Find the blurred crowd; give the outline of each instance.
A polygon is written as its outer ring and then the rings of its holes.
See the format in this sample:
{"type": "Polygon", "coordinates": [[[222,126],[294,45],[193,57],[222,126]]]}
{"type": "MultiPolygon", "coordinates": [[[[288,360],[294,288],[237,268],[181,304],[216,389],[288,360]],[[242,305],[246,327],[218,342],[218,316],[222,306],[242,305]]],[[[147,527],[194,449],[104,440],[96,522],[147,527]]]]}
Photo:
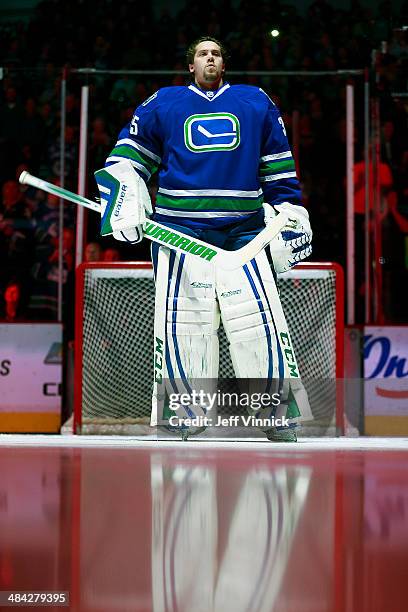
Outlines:
{"type": "MultiPolygon", "coordinates": [[[[0,86],[0,254],[2,261],[0,276],[0,317],[4,320],[56,320],[57,310],[59,231],[59,199],[17,182],[23,169],[57,184],[60,177],[60,123],[62,67],[66,67],[67,81],[65,144],[65,186],[76,191],[81,84],[90,84],[90,113],[88,147],[88,196],[96,196],[92,172],[102,167],[120,128],[129,120],[135,107],[161,85],[188,83],[185,61],[186,46],[195,38],[206,33],[224,40],[228,49],[227,80],[261,85],[281,108],[291,142],[297,140],[297,159],[305,206],[309,208],[315,235],[313,259],[345,262],[345,77],[340,74],[284,76],[228,76],[228,71],[330,71],[371,67],[371,89],[379,98],[381,124],[382,202],[386,249],[385,266],[408,273],[408,189],[405,181],[408,165],[407,31],[402,26],[408,24],[408,2],[397,12],[387,0],[370,9],[353,0],[349,11],[334,8],[328,0],[314,0],[304,14],[283,2],[260,1],[255,7],[249,0],[190,3],[173,15],[166,7],[154,13],[154,4],[129,0],[101,0],[97,4],[79,0],[43,0],[27,23],[0,23],[0,66],[4,66],[0,86]],[[80,67],[108,69],[178,70],[178,75],[93,75],[86,78],[71,70],[80,67]],[[274,27],[280,34],[274,39],[270,33],[274,27]]],[[[93,261],[149,258],[146,244],[129,251],[109,238],[99,242],[96,215],[89,218],[85,260],[93,261]]],[[[75,208],[66,204],[62,239],[64,296],[67,307],[72,305],[74,284],[75,208]]],[[[363,163],[363,79],[356,76],[356,121],[355,144],[356,168],[356,215],[361,214],[363,163]]],[[[154,200],[155,183],[150,188],[154,200]]]]}

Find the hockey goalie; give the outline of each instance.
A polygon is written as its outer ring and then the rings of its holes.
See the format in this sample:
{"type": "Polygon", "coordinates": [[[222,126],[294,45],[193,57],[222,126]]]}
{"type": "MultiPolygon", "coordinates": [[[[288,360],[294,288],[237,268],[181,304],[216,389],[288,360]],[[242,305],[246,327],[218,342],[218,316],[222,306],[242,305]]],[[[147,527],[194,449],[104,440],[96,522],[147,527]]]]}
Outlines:
{"type": "Polygon", "coordinates": [[[183,438],[201,431],[202,427],[188,425],[195,417],[207,417],[212,406],[196,393],[203,380],[217,381],[219,365],[218,332],[221,319],[227,336],[236,379],[260,380],[265,392],[278,391],[280,403],[263,407],[257,414],[283,417],[281,426],[263,427],[266,437],[278,441],[296,441],[296,430],[301,420],[311,417],[307,396],[302,383],[276,285],[276,276],[310,255],[312,235],[307,211],[302,205],[299,184],[283,121],[276,106],[261,88],[245,85],[230,85],[224,78],[226,53],[222,44],[209,36],[192,43],[187,53],[188,67],[192,80],[191,85],[162,88],[136,108],[131,121],[121,131],[103,169],[94,173],[102,196],[102,235],[111,234],[119,240],[135,244],[143,238],[143,223],[149,218],[217,247],[234,251],[249,243],[276,215],[285,215],[285,226],[269,245],[236,271],[226,272],[210,262],[153,243],[152,254],[156,287],[154,344],[155,352],[152,422],[178,431],[183,438]],[[145,184],[158,170],[158,190],[154,210],[145,184]],[[169,397],[173,394],[192,399],[178,404],[176,425],[172,425],[169,397]]]}

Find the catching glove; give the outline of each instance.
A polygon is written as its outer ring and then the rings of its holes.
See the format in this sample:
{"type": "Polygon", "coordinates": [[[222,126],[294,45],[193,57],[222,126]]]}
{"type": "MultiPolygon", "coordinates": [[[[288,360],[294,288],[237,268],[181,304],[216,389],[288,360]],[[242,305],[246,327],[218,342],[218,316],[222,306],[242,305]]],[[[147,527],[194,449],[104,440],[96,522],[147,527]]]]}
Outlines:
{"type": "Polygon", "coordinates": [[[312,252],[312,232],[309,220],[308,211],[302,206],[285,202],[274,206],[264,202],[265,218],[265,225],[282,211],[288,216],[288,221],[281,231],[269,244],[276,274],[282,273],[288,270],[296,264],[310,256],[312,252]]]}

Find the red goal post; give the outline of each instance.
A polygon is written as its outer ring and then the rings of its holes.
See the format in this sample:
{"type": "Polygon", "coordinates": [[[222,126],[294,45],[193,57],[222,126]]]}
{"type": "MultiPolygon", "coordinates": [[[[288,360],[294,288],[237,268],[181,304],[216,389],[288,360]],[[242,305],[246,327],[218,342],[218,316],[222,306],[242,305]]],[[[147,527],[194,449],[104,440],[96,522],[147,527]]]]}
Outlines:
{"type": "MultiPolygon", "coordinates": [[[[76,285],[75,362],[74,419],[74,433],[99,433],[133,435],[152,433],[149,426],[151,389],[153,377],[153,348],[154,284],[151,262],[82,263],[77,269],[76,285]]],[[[281,297],[299,364],[301,375],[305,380],[315,420],[304,428],[312,435],[340,435],[344,433],[344,396],[343,392],[344,348],[344,277],[342,267],[336,263],[311,263],[299,264],[278,279],[281,297]]],[[[224,331],[220,329],[220,377],[234,377],[224,331]]]]}

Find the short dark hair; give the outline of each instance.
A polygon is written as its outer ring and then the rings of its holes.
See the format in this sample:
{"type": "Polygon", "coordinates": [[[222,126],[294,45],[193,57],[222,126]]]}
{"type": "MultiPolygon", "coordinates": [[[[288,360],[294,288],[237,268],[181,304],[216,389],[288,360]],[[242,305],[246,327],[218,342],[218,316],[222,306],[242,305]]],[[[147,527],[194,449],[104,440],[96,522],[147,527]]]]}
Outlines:
{"type": "Polygon", "coordinates": [[[202,42],[209,41],[213,42],[219,46],[224,63],[228,58],[228,53],[226,48],[222,42],[215,38],[211,36],[202,36],[193,42],[192,42],[188,48],[186,54],[187,65],[194,63],[194,58],[197,46],[202,42]]]}

